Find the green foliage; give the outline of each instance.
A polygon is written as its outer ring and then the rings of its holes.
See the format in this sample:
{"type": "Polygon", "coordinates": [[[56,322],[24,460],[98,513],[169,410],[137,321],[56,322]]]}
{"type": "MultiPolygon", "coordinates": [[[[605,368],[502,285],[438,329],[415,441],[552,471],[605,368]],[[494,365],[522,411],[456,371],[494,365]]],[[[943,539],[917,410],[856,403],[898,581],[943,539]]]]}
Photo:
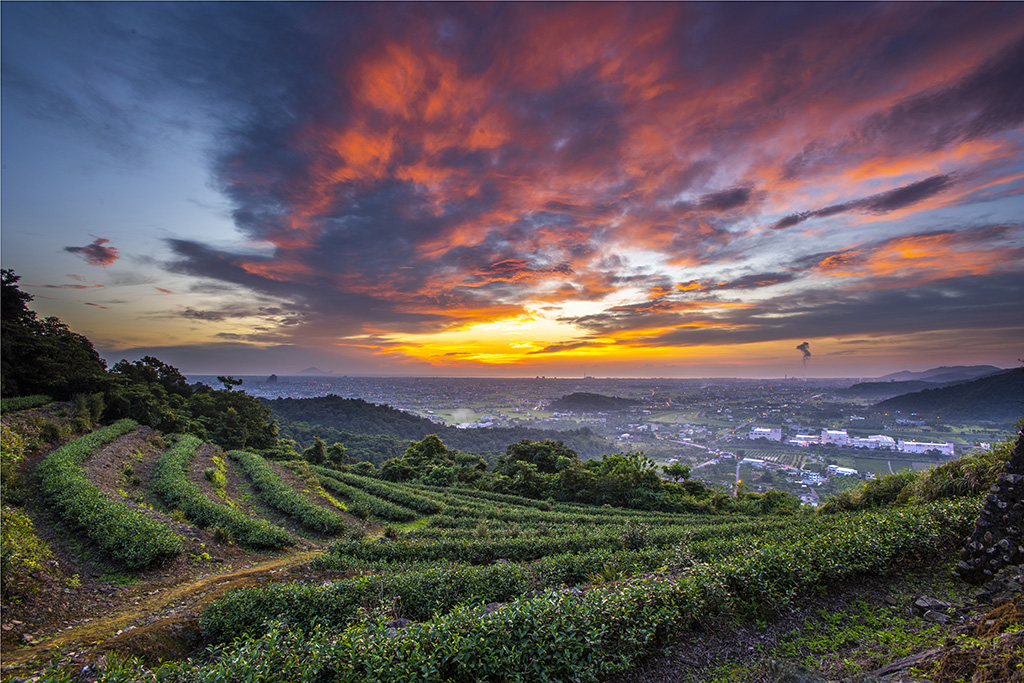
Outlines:
{"type": "Polygon", "coordinates": [[[393,502],[400,506],[426,514],[434,514],[440,512],[444,506],[436,500],[417,493],[409,487],[405,485],[383,481],[351,473],[318,467],[314,467],[314,471],[322,478],[328,477],[365,491],[377,497],[393,502]]]}
{"type": "Polygon", "coordinates": [[[111,369],[111,373],[128,383],[149,385],[158,383],[168,394],[174,394],[187,398],[194,392],[188,383],[187,379],[178,369],[151,356],[145,356],[139,360],[132,362],[123,359],[115,364],[111,369]]]}
{"type": "Polygon", "coordinates": [[[23,459],[27,445],[26,440],[19,430],[5,426],[0,432],[0,500],[4,500],[17,485],[18,481],[16,470],[18,463],[23,459]]]}
{"type": "MultiPolygon", "coordinates": [[[[152,486],[155,493],[171,507],[180,510],[188,520],[197,525],[214,527],[222,530],[239,543],[250,548],[281,548],[292,544],[295,540],[281,528],[265,520],[248,516],[234,509],[210,500],[188,477],[189,467],[202,443],[198,438],[191,436],[178,436],[174,446],[160,457],[154,469],[152,486]]],[[[225,477],[219,467],[214,467],[210,478],[225,477]]]]}
{"type": "Polygon", "coordinates": [[[381,468],[380,475],[383,479],[394,482],[421,480],[431,485],[440,486],[450,486],[457,482],[472,482],[480,479],[487,467],[486,462],[478,456],[461,453],[446,446],[437,435],[431,434],[418,441],[410,442],[402,457],[387,460],[381,468]]]}
{"type": "Polygon", "coordinates": [[[272,507],[294,518],[315,531],[331,534],[342,532],[347,526],[346,520],[338,514],[317,505],[311,502],[282,481],[265,459],[255,454],[239,450],[232,450],[226,455],[239,463],[263,501],[272,507]]]}
{"type": "Polygon", "coordinates": [[[982,502],[962,499],[906,508],[795,519],[767,533],[749,534],[739,545],[701,560],[686,552],[660,576],[641,576],[627,563],[649,552],[648,547],[622,556],[623,565],[609,557],[591,557],[590,573],[627,578],[583,591],[543,590],[558,572],[546,578],[525,567],[502,563],[478,568],[446,566],[387,572],[322,585],[282,584],[234,592],[217,601],[202,618],[208,633],[223,641],[238,634],[250,634],[214,651],[214,658],[162,666],[148,674],[136,663],[136,680],[185,681],[309,681],[422,680],[427,681],[600,680],[629,667],[669,636],[724,613],[758,615],[788,607],[799,592],[865,572],[882,572],[907,555],[926,553],[963,535],[972,525],[982,502]],[[396,630],[389,622],[399,616],[424,620],[396,630]]]}
{"type": "Polygon", "coordinates": [[[49,547],[36,534],[30,519],[24,513],[13,507],[3,505],[0,526],[0,587],[4,594],[18,576],[41,568],[50,560],[52,553],[49,547]]]}
{"type": "Polygon", "coordinates": [[[410,509],[406,508],[345,483],[326,474],[331,471],[321,467],[318,471],[318,478],[324,487],[351,500],[354,504],[354,509],[359,510],[366,514],[383,519],[397,521],[411,521],[419,517],[418,513],[410,509]]]}
{"type": "Polygon", "coordinates": [[[201,623],[205,635],[214,642],[226,642],[241,635],[259,633],[272,621],[285,624],[290,628],[307,628],[315,623],[344,626],[357,621],[364,610],[389,612],[395,617],[424,621],[459,604],[513,600],[528,590],[526,569],[508,563],[486,567],[470,567],[447,565],[407,574],[383,573],[321,584],[285,583],[236,590],[210,604],[203,614],[201,623]]]}
{"type": "Polygon", "coordinates": [[[42,461],[37,469],[42,497],[70,527],[81,530],[109,556],[132,570],[143,569],[181,553],[184,547],[181,539],[173,533],[169,526],[150,517],[138,509],[110,498],[92,484],[86,476],[82,465],[97,449],[136,428],[138,424],[130,420],[123,420],[61,446],[42,461]]]}
{"type": "Polygon", "coordinates": [[[4,398],[0,401],[0,412],[4,412],[24,410],[42,406],[52,402],[52,398],[48,395],[44,394],[35,394],[35,395],[4,398]]]}
{"type": "Polygon", "coordinates": [[[662,466],[662,471],[668,476],[672,478],[674,482],[678,482],[680,479],[687,480],[691,477],[691,470],[690,466],[679,462],[676,462],[666,466],[662,466]]]}

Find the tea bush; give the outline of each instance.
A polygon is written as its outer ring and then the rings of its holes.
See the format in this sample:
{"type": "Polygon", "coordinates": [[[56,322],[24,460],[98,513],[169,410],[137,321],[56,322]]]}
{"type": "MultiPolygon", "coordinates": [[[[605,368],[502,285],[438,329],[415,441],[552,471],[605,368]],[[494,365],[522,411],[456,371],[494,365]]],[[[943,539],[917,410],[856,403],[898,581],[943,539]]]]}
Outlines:
{"type": "Polygon", "coordinates": [[[53,401],[50,396],[42,394],[35,395],[6,398],[0,399],[0,412],[16,411],[29,409],[45,405],[53,401]]]}
{"type": "Polygon", "coordinates": [[[313,503],[285,483],[273,470],[267,461],[258,455],[244,451],[235,450],[228,452],[228,456],[239,463],[263,500],[272,507],[296,519],[306,526],[318,532],[331,534],[343,531],[347,526],[345,519],[340,515],[313,503]]]}
{"type": "Polygon", "coordinates": [[[418,513],[410,509],[383,499],[324,474],[318,473],[319,482],[326,488],[347,498],[353,502],[355,510],[361,510],[373,516],[392,521],[411,521],[419,517],[418,513]]]}
{"type": "Polygon", "coordinates": [[[112,559],[122,563],[130,570],[143,569],[181,553],[184,547],[182,541],[167,524],[157,521],[140,510],[110,498],[88,480],[82,465],[96,450],[138,427],[135,421],[124,419],[59,447],[40,463],[36,471],[40,484],[40,493],[60,518],[72,528],[83,532],[112,559]]]}
{"type": "Polygon", "coordinates": [[[216,527],[229,532],[229,537],[246,546],[254,548],[279,548],[293,544],[295,540],[281,528],[265,520],[247,516],[241,512],[215,502],[203,494],[200,488],[188,479],[188,469],[202,443],[198,438],[191,436],[177,436],[175,445],[159,459],[154,469],[152,486],[155,493],[171,507],[182,511],[191,522],[200,526],[216,527]]]}

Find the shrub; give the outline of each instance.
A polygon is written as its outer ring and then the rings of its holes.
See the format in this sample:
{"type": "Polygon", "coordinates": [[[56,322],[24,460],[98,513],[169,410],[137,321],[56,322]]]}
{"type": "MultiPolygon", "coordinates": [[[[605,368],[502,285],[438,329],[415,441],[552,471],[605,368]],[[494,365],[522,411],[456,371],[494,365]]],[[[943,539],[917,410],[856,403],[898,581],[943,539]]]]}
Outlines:
{"type": "Polygon", "coordinates": [[[7,398],[0,399],[0,412],[24,410],[33,408],[48,404],[53,400],[50,396],[42,394],[35,395],[7,398]]]}
{"type": "Polygon", "coordinates": [[[23,513],[15,508],[4,505],[2,509],[2,525],[0,525],[0,586],[5,593],[11,583],[19,574],[40,569],[50,558],[52,554],[49,547],[36,534],[30,519],[23,513]]]}
{"type": "Polygon", "coordinates": [[[188,469],[202,442],[198,438],[190,436],[178,436],[174,447],[162,455],[155,467],[153,477],[153,489],[169,506],[179,509],[195,524],[203,526],[213,526],[223,530],[243,545],[253,548],[279,548],[293,544],[293,540],[287,532],[265,520],[249,517],[234,509],[210,500],[187,476],[188,469]]]}
{"type": "Polygon", "coordinates": [[[122,563],[129,569],[143,569],[181,553],[184,547],[181,539],[173,533],[168,525],[150,517],[138,509],[112,499],[92,484],[85,475],[82,465],[97,449],[136,428],[138,424],[131,420],[122,420],[63,445],[50,454],[37,468],[41,494],[54,510],[71,528],[81,530],[111,558],[122,563]]]}
{"type": "Polygon", "coordinates": [[[337,533],[344,530],[347,526],[345,519],[336,513],[314,504],[286,484],[273,470],[264,458],[245,451],[236,450],[228,452],[228,456],[239,462],[261,497],[267,504],[296,519],[311,529],[324,533],[337,533]]]}

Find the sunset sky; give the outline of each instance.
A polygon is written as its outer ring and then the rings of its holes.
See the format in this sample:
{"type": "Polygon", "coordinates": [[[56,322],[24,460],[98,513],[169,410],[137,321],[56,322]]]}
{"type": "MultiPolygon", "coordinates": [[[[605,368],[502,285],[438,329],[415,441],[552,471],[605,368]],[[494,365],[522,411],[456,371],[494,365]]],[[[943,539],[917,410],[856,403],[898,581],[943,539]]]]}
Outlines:
{"type": "Polygon", "coordinates": [[[4,3],[2,17],[2,266],[16,271],[40,315],[55,315],[90,338],[109,362],[152,354],[190,373],[289,374],[313,366],[340,374],[861,377],[954,364],[1019,366],[1024,354],[1024,3],[622,4],[4,3]]]}

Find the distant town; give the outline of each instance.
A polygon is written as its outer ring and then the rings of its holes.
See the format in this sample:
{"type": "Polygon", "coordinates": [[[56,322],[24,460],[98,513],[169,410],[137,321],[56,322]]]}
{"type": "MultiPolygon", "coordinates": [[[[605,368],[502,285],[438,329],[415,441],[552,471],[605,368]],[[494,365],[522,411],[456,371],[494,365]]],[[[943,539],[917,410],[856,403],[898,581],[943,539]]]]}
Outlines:
{"type": "MultiPolygon", "coordinates": [[[[848,378],[758,380],[722,378],[697,379],[489,378],[289,376],[244,377],[243,390],[263,398],[335,395],[388,405],[441,424],[463,428],[526,427],[549,430],[587,429],[609,441],[618,452],[641,451],[660,465],[682,462],[691,466],[693,477],[725,487],[746,486],[753,490],[784,489],[812,504],[863,479],[908,469],[921,470],[974,449],[984,449],[1013,430],[1014,418],[1000,420],[888,410],[878,404],[885,399],[903,394],[905,385],[919,388],[923,381],[909,372],[899,379],[864,383],[848,378]]],[[[998,368],[964,368],[967,377],[1004,372],[998,368]]],[[[935,387],[955,383],[958,376],[945,373],[935,387]]],[[[215,378],[196,376],[192,380],[215,382],[215,378]]]]}

